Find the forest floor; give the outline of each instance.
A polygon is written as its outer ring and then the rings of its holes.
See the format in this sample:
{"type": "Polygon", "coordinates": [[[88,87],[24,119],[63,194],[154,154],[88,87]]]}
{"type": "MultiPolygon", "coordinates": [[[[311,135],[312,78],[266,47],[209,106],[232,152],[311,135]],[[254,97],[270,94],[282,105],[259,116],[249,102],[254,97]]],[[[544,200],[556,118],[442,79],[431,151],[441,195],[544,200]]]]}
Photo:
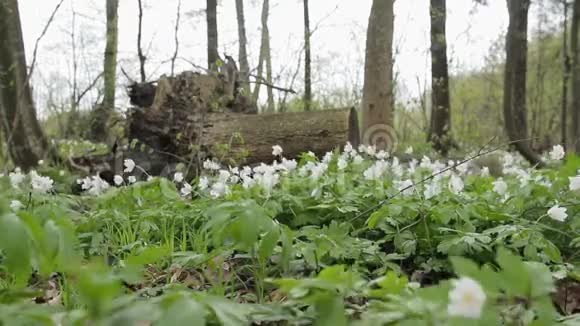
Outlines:
{"type": "Polygon", "coordinates": [[[444,162],[424,158],[405,163],[371,147],[352,148],[348,143],[343,149],[318,158],[306,152],[297,160],[284,159],[283,149],[274,146],[272,160],[255,167],[231,168],[207,160],[202,177],[189,181],[179,171],[169,179],[156,177],[137,182],[131,174],[140,168],[127,159],[124,174],[116,176],[114,186],[93,175],[82,179],[56,167],[42,166],[25,174],[18,169],[0,178],[0,325],[221,325],[463,325],[467,322],[483,325],[580,325],[580,157],[565,154],[558,145],[545,157],[550,167],[534,170],[515,154],[496,150],[501,166],[501,172],[475,166],[474,161],[444,162]],[[82,186],[82,195],[72,195],[70,189],[75,182],[82,186]]]}

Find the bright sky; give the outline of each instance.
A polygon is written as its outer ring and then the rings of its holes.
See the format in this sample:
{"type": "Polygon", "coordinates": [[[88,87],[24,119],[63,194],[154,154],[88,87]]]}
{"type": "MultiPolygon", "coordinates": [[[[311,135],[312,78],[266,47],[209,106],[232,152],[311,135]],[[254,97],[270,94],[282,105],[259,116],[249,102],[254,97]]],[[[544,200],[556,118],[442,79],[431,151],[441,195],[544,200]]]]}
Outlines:
{"type": "MultiPolygon", "coordinates": [[[[311,27],[319,26],[312,38],[314,88],[322,92],[334,88],[362,87],[366,28],[372,0],[310,0],[311,27]]],[[[85,85],[100,72],[104,47],[105,20],[104,11],[104,0],[65,0],[39,50],[37,71],[47,88],[58,84],[66,88],[66,81],[71,79],[73,68],[71,37],[73,11],[77,13],[75,17],[79,83],[85,85]]],[[[448,28],[447,33],[451,66],[468,69],[480,66],[492,43],[500,37],[507,27],[507,8],[504,0],[491,0],[489,6],[476,6],[471,0],[448,0],[448,28]]],[[[404,97],[417,94],[417,77],[423,80],[429,75],[429,21],[427,0],[396,0],[395,5],[395,44],[397,48],[396,67],[404,97]]],[[[303,9],[301,0],[271,0],[270,27],[274,75],[279,77],[278,84],[285,87],[296,68],[298,55],[303,43],[303,9]]],[[[144,19],[144,46],[149,54],[148,73],[152,79],[170,71],[168,61],[174,49],[174,25],[177,0],[144,0],[146,4],[144,19]]],[[[205,1],[183,1],[183,12],[179,36],[181,45],[180,56],[201,66],[206,66],[206,31],[204,11],[205,1]]],[[[136,58],[137,0],[120,0],[119,23],[119,64],[136,79],[138,68],[136,58]]],[[[35,40],[40,34],[58,0],[20,0],[21,13],[27,56],[31,57],[35,40]]],[[[237,30],[234,0],[222,0],[218,9],[218,17],[220,52],[227,52],[237,58],[237,30]]],[[[246,0],[245,5],[246,25],[249,41],[248,49],[252,66],[256,65],[259,48],[261,0],[246,0]]],[[[180,61],[180,68],[191,68],[185,61],[180,61]]],[[[294,88],[300,88],[300,80],[294,88]]]]}

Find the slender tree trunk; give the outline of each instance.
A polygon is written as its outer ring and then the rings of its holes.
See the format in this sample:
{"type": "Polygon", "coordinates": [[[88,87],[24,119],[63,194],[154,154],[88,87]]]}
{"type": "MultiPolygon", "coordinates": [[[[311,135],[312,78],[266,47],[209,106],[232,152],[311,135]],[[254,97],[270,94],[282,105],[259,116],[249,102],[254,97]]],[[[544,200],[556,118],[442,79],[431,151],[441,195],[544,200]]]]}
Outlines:
{"type": "Polygon", "coordinates": [[[21,25],[17,0],[2,0],[0,4],[0,40],[0,127],[3,131],[10,155],[14,164],[24,169],[28,169],[34,167],[40,159],[49,154],[49,145],[37,119],[28,79],[25,53],[21,25]]]}
{"type": "Polygon", "coordinates": [[[240,79],[243,85],[243,89],[245,94],[249,94],[250,90],[249,79],[249,65],[247,51],[247,41],[245,25],[245,18],[244,13],[243,0],[236,0],[236,7],[238,30],[239,48],[238,55],[238,59],[240,67],[240,79]]]}
{"type": "Polygon", "coordinates": [[[572,68],[571,76],[572,80],[572,87],[571,94],[572,92],[571,107],[571,136],[569,150],[574,150],[578,153],[580,153],[580,0],[575,0],[573,6],[573,16],[571,34],[571,38],[572,68]]]}
{"type": "Polygon", "coordinates": [[[311,82],[311,51],[310,38],[311,34],[310,30],[309,7],[308,0],[304,0],[304,23],[305,61],[305,83],[304,104],[304,108],[306,112],[311,110],[312,97],[311,82]]]}
{"type": "Polygon", "coordinates": [[[275,112],[275,105],[274,101],[273,88],[270,86],[273,85],[272,60],[271,54],[270,39],[269,30],[270,29],[266,28],[266,36],[265,41],[266,39],[265,53],[264,58],[266,66],[266,81],[268,85],[266,85],[267,93],[267,112],[275,112]]]}
{"type": "Polygon", "coordinates": [[[393,0],[373,0],[367,31],[364,81],[362,105],[362,142],[368,145],[373,145],[380,149],[391,150],[396,144],[396,136],[393,129],[394,121],[393,102],[393,52],[392,47],[394,23],[393,0]]]}
{"type": "Polygon", "coordinates": [[[261,85],[260,81],[261,83],[263,76],[264,62],[268,51],[269,45],[269,32],[268,27],[269,5],[269,0],[264,0],[263,3],[261,15],[261,43],[258,64],[256,77],[257,81],[256,85],[255,85],[252,98],[253,98],[254,104],[258,102],[261,85]]]}
{"type": "Polygon", "coordinates": [[[562,144],[567,150],[568,146],[568,142],[567,140],[568,134],[568,127],[567,129],[568,121],[567,115],[568,113],[568,86],[571,72],[571,68],[569,52],[568,45],[568,4],[566,0],[563,4],[564,8],[563,35],[562,47],[563,65],[562,95],[561,96],[561,140],[562,144]]]}
{"type": "Polygon", "coordinates": [[[179,52],[179,30],[181,18],[181,10],[182,2],[183,1],[179,0],[178,3],[176,11],[176,19],[174,31],[174,41],[175,47],[173,55],[171,59],[171,76],[175,76],[175,65],[179,52]]]}
{"type": "Polygon", "coordinates": [[[208,67],[210,70],[215,68],[215,66],[219,59],[218,46],[218,40],[217,17],[217,0],[207,0],[206,16],[207,24],[207,37],[208,45],[207,49],[208,57],[208,67]]]}
{"type": "Polygon", "coordinates": [[[104,95],[102,104],[95,109],[93,114],[91,135],[93,139],[97,141],[105,141],[108,129],[107,124],[115,107],[116,87],[116,81],[118,38],[118,0],[106,0],[107,27],[106,34],[106,46],[104,56],[104,95]]]}
{"type": "Polygon", "coordinates": [[[450,102],[447,52],[446,35],[446,0],[430,0],[431,42],[431,74],[432,90],[431,94],[432,102],[431,122],[428,139],[433,145],[434,149],[441,153],[444,157],[447,155],[452,144],[451,132],[450,102]]]}
{"type": "Polygon", "coordinates": [[[507,4],[509,13],[509,25],[506,40],[506,57],[504,79],[504,99],[503,106],[505,126],[510,141],[514,142],[514,146],[522,156],[528,160],[531,164],[541,166],[543,163],[540,156],[531,149],[531,142],[528,137],[526,99],[527,52],[527,41],[528,13],[530,4],[530,0],[507,0],[507,4]]]}
{"type": "Polygon", "coordinates": [[[137,39],[138,37],[137,44],[138,56],[140,64],[140,71],[141,81],[142,83],[146,82],[146,74],[145,69],[146,57],[143,53],[142,48],[142,29],[143,15],[143,11],[142,0],[138,0],[138,8],[139,12],[138,17],[138,32],[137,39]]]}

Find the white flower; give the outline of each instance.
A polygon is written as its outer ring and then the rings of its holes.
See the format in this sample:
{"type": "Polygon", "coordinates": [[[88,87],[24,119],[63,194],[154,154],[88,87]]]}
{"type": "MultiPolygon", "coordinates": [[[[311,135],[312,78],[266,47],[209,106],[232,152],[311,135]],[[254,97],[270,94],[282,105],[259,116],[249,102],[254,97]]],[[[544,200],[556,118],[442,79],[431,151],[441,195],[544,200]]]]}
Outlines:
{"type": "Polygon", "coordinates": [[[374,156],[376,153],[376,146],[372,145],[368,145],[370,146],[366,147],[366,153],[371,156],[374,156]]]}
{"type": "Polygon", "coordinates": [[[39,166],[45,165],[43,164],[45,163],[44,160],[40,160],[37,162],[39,166]]]}
{"type": "Polygon", "coordinates": [[[362,156],[357,154],[353,157],[353,164],[358,165],[360,165],[363,161],[364,160],[362,156]]]}
{"type": "Polygon", "coordinates": [[[256,176],[255,181],[262,186],[262,187],[268,195],[269,195],[276,184],[278,184],[279,180],[279,175],[274,173],[267,173],[265,174],[256,176]]]}
{"type": "Polygon", "coordinates": [[[181,183],[183,181],[184,177],[182,172],[176,172],[174,175],[173,180],[178,183],[181,183]]]}
{"type": "Polygon", "coordinates": [[[409,173],[414,174],[417,166],[417,160],[413,158],[409,163],[408,169],[409,173]]]}
{"type": "Polygon", "coordinates": [[[129,176],[128,179],[127,179],[130,184],[132,184],[136,182],[137,181],[135,176],[129,176]]]}
{"type": "Polygon", "coordinates": [[[506,183],[501,178],[493,182],[493,191],[500,195],[501,196],[505,195],[507,193],[507,189],[508,187],[506,183]]]}
{"type": "Polygon", "coordinates": [[[338,160],[337,162],[337,166],[339,170],[343,170],[348,166],[348,162],[345,158],[341,156],[338,160]]]}
{"type": "Polygon", "coordinates": [[[489,168],[485,166],[481,169],[480,174],[483,177],[488,177],[490,174],[489,168]]]}
{"type": "Polygon", "coordinates": [[[406,154],[412,154],[414,151],[413,147],[411,146],[409,146],[405,151],[406,154]]]}
{"type": "Polygon", "coordinates": [[[247,175],[242,175],[242,185],[244,189],[248,189],[255,185],[256,181],[251,177],[247,175]]]}
{"type": "Polygon", "coordinates": [[[240,176],[250,176],[252,173],[252,169],[248,166],[244,166],[242,169],[241,173],[240,171],[240,176]]]}
{"type": "Polygon", "coordinates": [[[457,166],[456,169],[460,174],[464,175],[468,172],[471,162],[468,162],[457,166]]]}
{"type": "Polygon", "coordinates": [[[344,151],[345,153],[349,153],[353,151],[353,147],[350,142],[346,142],[348,143],[344,146],[344,151]]]}
{"type": "Polygon", "coordinates": [[[403,195],[412,195],[414,191],[414,186],[413,188],[414,183],[411,180],[407,179],[408,180],[400,181],[396,182],[396,187],[398,191],[402,192],[403,195]]]}
{"type": "Polygon", "coordinates": [[[306,154],[306,155],[311,157],[316,158],[316,154],[311,151],[308,151],[306,154]]]}
{"type": "Polygon", "coordinates": [[[16,200],[12,200],[10,204],[10,207],[13,211],[17,211],[24,207],[24,206],[20,201],[16,200]]]}
{"type": "Polygon", "coordinates": [[[296,169],[298,164],[297,164],[296,160],[292,159],[293,160],[288,160],[284,158],[283,157],[281,165],[288,171],[291,171],[296,169]]]}
{"type": "Polygon", "coordinates": [[[31,185],[33,190],[40,193],[46,193],[50,191],[53,187],[53,185],[54,181],[49,177],[41,176],[36,173],[36,171],[32,171],[29,173],[31,180],[31,185]]]}
{"type": "Polygon", "coordinates": [[[199,178],[199,181],[198,186],[200,190],[204,190],[208,188],[209,186],[209,181],[207,177],[203,176],[199,178]]]}
{"type": "Polygon", "coordinates": [[[136,165],[134,161],[131,159],[125,159],[124,161],[124,165],[125,167],[124,172],[129,173],[133,172],[133,169],[134,171],[136,165]]]}
{"type": "Polygon", "coordinates": [[[428,199],[432,198],[440,194],[442,190],[440,184],[436,181],[435,180],[429,184],[425,187],[424,194],[425,198],[428,199]]]}
{"type": "Polygon", "coordinates": [[[377,180],[381,178],[386,170],[387,166],[385,162],[383,161],[376,161],[373,165],[368,168],[363,172],[363,176],[364,176],[366,180],[377,180]]]}
{"type": "Polygon", "coordinates": [[[321,164],[317,164],[311,168],[311,179],[316,180],[318,180],[325,172],[328,166],[324,163],[319,163],[321,164]]]}
{"type": "Polygon", "coordinates": [[[22,171],[18,168],[16,168],[14,172],[9,173],[9,177],[11,184],[13,188],[18,188],[19,186],[23,181],[25,177],[25,175],[20,172],[22,171]]]}
{"type": "Polygon", "coordinates": [[[464,184],[461,178],[456,175],[452,175],[449,181],[449,188],[452,193],[457,194],[458,194],[463,191],[464,187],[464,184]]]}
{"type": "Polygon", "coordinates": [[[123,177],[119,175],[115,175],[114,177],[114,181],[115,185],[120,186],[124,181],[123,177]]]}
{"type": "Polygon", "coordinates": [[[203,166],[204,169],[209,170],[218,170],[221,168],[219,164],[219,163],[216,162],[208,159],[209,160],[204,161],[203,166]]]}
{"type": "Polygon", "coordinates": [[[60,170],[59,172],[59,176],[64,176],[65,175],[65,171],[64,170],[60,170]]]}
{"type": "Polygon", "coordinates": [[[556,205],[552,207],[547,211],[548,216],[554,220],[561,222],[564,222],[568,216],[566,212],[568,208],[562,207],[558,207],[560,206],[556,205]]]}
{"type": "Polygon", "coordinates": [[[381,150],[376,154],[376,158],[382,160],[383,160],[389,157],[389,153],[383,150],[381,150]]]}
{"type": "Polygon", "coordinates": [[[280,156],[283,152],[283,151],[282,147],[278,145],[274,145],[273,147],[272,145],[272,151],[273,149],[272,154],[274,156],[280,156]]]}
{"type": "Polygon", "coordinates": [[[102,179],[98,175],[91,177],[87,177],[81,180],[77,180],[77,183],[82,184],[81,188],[86,191],[89,195],[98,196],[110,187],[108,183],[102,179]]]}
{"type": "Polygon", "coordinates": [[[217,198],[229,193],[229,187],[223,182],[217,182],[213,184],[210,191],[210,195],[214,198],[217,198]]]}
{"type": "Polygon", "coordinates": [[[459,279],[453,281],[454,288],[449,293],[449,297],[448,314],[451,316],[457,316],[474,319],[478,319],[481,315],[486,299],[486,295],[480,284],[476,281],[467,277],[462,277],[459,279]]]}
{"type": "Polygon", "coordinates": [[[580,176],[576,176],[574,177],[569,177],[569,179],[570,183],[569,188],[571,191],[575,191],[580,189],[580,176]]]}
{"type": "Polygon", "coordinates": [[[564,148],[560,145],[555,145],[549,153],[550,159],[553,160],[558,161],[563,159],[565,155],[565,153],[564,148]]]}
{"type": "Polygon", "coordinates": [[[185,183],[181,189],[180,190],[181,195],[185,197],[190,195],[192,192],[192,187],[189,183],[185,183]]]}
{"type": "Polygon", "coordinates": [[[323,157],[322,162],[327,164],[332,160],[333,154],[332,152],[327,152],[323,157]]]}
{"type": "Polygon", "coordinates": [[[506,152],[502,158],[504,167],[508,167],[514,164],[515,159],[512,154],[511,154],[508,152],[506,152]]]}
{"type": "Polygon", "coordinates": [[[220,169],[218,178],[219,182],[226,183],[230,179],[231,175],[229,171],[225,170],[221,170],[220,169]]]}

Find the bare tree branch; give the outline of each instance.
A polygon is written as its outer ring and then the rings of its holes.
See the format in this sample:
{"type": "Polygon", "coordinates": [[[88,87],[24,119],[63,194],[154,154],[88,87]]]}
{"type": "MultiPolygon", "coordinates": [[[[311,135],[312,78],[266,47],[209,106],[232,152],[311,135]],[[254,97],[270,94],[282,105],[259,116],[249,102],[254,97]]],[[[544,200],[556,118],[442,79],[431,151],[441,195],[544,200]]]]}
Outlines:
{"type": "Polygon", "coordinates": [[[29,68],[27,81],[28,83],[33,73],[37,58],[37,55],[39,44],[42,39],[46,34],[56,15],[56,14],[62,5],[64,1],[65,0],[60,0],[60,1],[53,10],[53,11],[47,22],[44,27],[41,33],[38,37],[35,42],[35,46],[33,52],[32,60],[29,68]]]}
{"type": "Polygon", "coordinates": [[[172,57],[171,62],[171,76],[174,76],[175,63],[178,55],[179,47],[179,37],[178,39],[180,21],[181,15],[181,4],[182,4],[181,0],[178,1],[175,28],[174,38],[175,36],[175,50],[172,57]]]}
{"type": "Polygon", "coordinates": [[[256,81],[251,81],[248,83],[252,83],[266,86],[277,90],[294,94],[296,94],[296,91],[290,88],[284,88],[279,86],[273,85],[270,83],[263,77],[256,75],[250,74],[250,76],[256,78],[256,81]]]}

